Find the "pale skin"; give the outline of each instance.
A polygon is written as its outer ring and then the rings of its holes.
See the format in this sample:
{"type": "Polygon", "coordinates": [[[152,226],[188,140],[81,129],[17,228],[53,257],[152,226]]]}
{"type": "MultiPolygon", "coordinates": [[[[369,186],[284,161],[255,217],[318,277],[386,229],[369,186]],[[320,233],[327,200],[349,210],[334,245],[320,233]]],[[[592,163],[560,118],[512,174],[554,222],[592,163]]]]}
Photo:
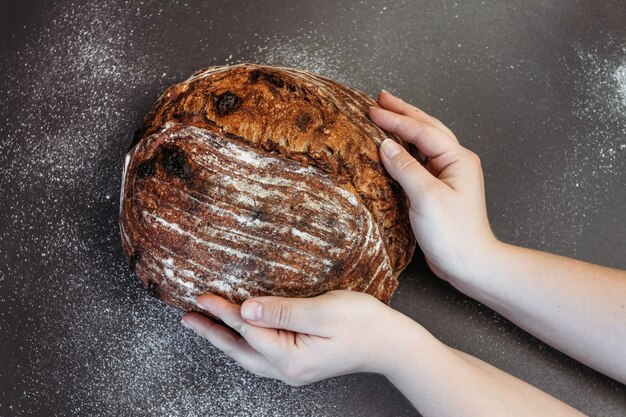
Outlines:
{"type": "MultiPolygon", "coordinates": [[[[626,384],[626,272],[510,245],[499,241],[494,237],[487,218],[482,171],[478,156],[460,145],[456,137],[443,123],[383,90],[378,97],[379,108],[370,109],[370,119],[382,128],[396,134],[414,146],[427,161],[424,165],[390,139],[381,144],[381,159],[389,174],[400,183],[410,200],[410,221],[420,247],[432,271],[462,292],[487,305],[538,338],[591,367],[626,384]]],[[[250,299],[240,307],[210,293],[197,298],[200,308],[222,320],[228,327],[220,325],[197,313],[186,313],[182,322],[250,371],[261,376],[279,379],[291,385],[302,385],[339,375],[357,372],[374,372],[383,374],[402,391],[424,416],[561,416],[583,415],[571,407],[524,382],[472,356],[445,346],[419,324],[368,295],[349,291],[333,291],[318,297],[303,299],[264,297],[250,299]]]]}

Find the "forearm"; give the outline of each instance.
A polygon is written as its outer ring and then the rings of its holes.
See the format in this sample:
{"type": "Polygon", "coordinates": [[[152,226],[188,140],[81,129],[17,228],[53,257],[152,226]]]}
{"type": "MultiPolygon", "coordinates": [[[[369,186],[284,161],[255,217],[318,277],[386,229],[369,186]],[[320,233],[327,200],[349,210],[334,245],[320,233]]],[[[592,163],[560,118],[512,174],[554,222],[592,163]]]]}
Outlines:
{"type": "Polygon", "coordinates": [[[447,347],[424,330],[416,325],[417,329],[408,336],[399,355],[398,365],[386,376],[412,403],[424,416],[566,416],[583,415],[569,406],[524,382],[489,365],[483,361],[447,347]]]}
{"type": "Polygon", "coordinates": [[[469,276],[450,281],[462,291],[490,307],[538,338],[578,360],[626,384],[626,381],[626,272],[587,263],[538,251],[498,243],[483,257],[484,261],[469,276]]]}

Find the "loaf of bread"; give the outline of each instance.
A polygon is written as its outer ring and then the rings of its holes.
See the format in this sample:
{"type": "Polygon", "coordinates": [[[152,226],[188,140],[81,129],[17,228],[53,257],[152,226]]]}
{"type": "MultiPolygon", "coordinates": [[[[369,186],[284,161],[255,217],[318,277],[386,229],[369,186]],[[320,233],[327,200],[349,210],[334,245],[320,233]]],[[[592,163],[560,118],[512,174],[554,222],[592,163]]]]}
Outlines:
{"type": "Polygon", "coordinates": [[[121,191],[120,224],[123,249],[131,266],[146,287],[167,304],[187,310],[195,310],[194,297],[209,291],[239,304],[250,297],[266,295],[311,297],[337,288],[366,292],[388,303],[397,285],[397,277],[411,259],[416,244],[409,224],[407,199],[401,188],[384,170],[377,149],[385,138],[402,141],[378,128],[367,118],[368,108],[377,104],[364,94],[323,77],[300,70],[243,64],[202,69],[185,81],[170,87],[163,93],[137,133],[125,160],[121,191]]]}

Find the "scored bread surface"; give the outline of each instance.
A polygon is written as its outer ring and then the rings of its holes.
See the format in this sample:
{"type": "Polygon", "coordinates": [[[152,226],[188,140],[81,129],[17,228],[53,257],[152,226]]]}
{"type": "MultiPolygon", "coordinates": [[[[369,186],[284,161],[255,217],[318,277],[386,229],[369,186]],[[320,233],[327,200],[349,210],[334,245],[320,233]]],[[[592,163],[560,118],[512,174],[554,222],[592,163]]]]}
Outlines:
{"type": "Polygon", "coordinates": [[[367,117],[368,108],[377,104],[364,94],[317,75],[298,70],[245,64],[203,69],[184,82],[171,86],[163,93],[137,133],[125,162],[121,195],[120,224],[124,251],[131,265],[146,287],[167,303],[188,310],[195,310],[194,297],[210,291],[239,304],[252,296],[271,295],[306,297],[317,295],[333,289],[348,289],[367,292],[387,303],[397,285],[397,277],[411,259],[415,244],[408,219],[407,198],[397,183],[385,172],[378,155],[378,146],[388,137],[402,143],[399,139],[379,129],[367,117]]]}

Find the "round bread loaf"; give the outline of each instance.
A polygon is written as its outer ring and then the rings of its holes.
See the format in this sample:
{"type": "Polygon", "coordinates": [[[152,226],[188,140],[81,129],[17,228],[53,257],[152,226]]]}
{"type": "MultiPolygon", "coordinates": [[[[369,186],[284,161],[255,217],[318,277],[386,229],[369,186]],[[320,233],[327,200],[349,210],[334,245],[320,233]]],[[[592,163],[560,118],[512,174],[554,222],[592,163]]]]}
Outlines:
{"type": "Polygon", "coordinates": [[[386,172],[379,158],[378,147],[386,137],[403,142],[378,128],[367,118],[368,108],[377,104],[364,94],[323,77],[300,70],[243,64],[202,69],[189,79],[166,89],[145,119],[126,156],[121,191],[120,224],[123,248],[131,267],[149,291],[169,304],[186,310],[195,310],[194,297],[209,291],[238,304],[253,296],[272,295],[296,297],[311,297],[337,288],[366,292],[388,303],[397,285],[397,277],[411,259],[416,244],[408,220],[408,202],[403,190],[386,172]]]}

